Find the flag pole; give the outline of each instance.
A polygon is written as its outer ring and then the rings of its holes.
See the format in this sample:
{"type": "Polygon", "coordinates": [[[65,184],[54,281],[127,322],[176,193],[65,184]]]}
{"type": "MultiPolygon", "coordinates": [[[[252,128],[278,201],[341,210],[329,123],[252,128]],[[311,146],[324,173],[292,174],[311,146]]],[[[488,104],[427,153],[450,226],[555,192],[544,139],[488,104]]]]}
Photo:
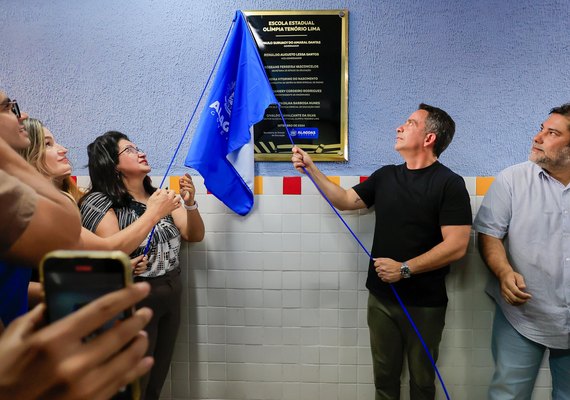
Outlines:
{"type": "MultiPolygon", "coordinates": [[[[204,87],[195,106],[190,118],[188,122],[181,138],[178,143],[173,155],[167,168],[160,183],[159,188],[162,188],[171,168],[176,157],[187,134],[189,128],[193,120],[199,105],[201,102],[203,97],[212,77],[219,60],[226,45],[228,38],[232,28],[235,23],[236,19],[234,18],[226,35],[224,41],[220,50],[204,87]]],[[[150,249],[151,244],[151,240],[154,234],[155,226],[151,231],[146,245],[143,254],[147,255],[150,249]]]]}

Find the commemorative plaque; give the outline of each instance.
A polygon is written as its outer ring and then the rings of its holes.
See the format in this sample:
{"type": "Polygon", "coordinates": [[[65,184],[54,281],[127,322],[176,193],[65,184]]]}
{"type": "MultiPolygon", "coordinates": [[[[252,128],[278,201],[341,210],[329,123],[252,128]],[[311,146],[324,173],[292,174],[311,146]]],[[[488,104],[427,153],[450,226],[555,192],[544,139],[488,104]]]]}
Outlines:
{"type": "MultiPolygon", "coordinates": [[[[308,152],[315,161],[348,161],[347,131],[348,127],[348,10],[320,10],[316,11],[243,11],[256,43],[271,85],[278,100],[286,123],[295,145],[308,152]]],[[[290,161],[292,146],[277,107],[273,105],[267,109],[263,120],[254,126],[254,141],[255,161],[290,161]]]]}

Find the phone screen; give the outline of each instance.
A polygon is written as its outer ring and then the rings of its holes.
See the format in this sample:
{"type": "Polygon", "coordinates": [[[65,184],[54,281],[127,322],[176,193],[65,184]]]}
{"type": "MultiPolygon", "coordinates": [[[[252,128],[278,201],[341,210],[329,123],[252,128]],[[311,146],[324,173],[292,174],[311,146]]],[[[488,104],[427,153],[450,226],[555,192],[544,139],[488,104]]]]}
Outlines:
{"type": "MultiPolygon", "coordinates": [[[[79,309],[95,299],[124,287],[131,278],[127,257],[117,257],[116,253],[102,252],[69,252],[59,251],[48,254],[40,266],[47,310],[47,319],[49,323],[56,321],[79,309]]],[[[83,339],[87,341],[98,335],[132,314],[132,309],[120,313],[101,327],[83,339]]],[[[125,387],[111,399],[118,400],[127,400],[137,399],[139,395],[138,381],[125,387]]]]}
{"type": "MultiPolygon", "coordinates": [[[[48,321],[53,322],[79,309],[96,298],[113,291],[121,289],[125,286],[124,268],[120,260],[110,259],[100,259],[78,258],[62,259],[48,259],[44,265],[44,290],[46,294],[48,321]]],[[[113,324],[111,320],[108,325],[113,324]]]]}

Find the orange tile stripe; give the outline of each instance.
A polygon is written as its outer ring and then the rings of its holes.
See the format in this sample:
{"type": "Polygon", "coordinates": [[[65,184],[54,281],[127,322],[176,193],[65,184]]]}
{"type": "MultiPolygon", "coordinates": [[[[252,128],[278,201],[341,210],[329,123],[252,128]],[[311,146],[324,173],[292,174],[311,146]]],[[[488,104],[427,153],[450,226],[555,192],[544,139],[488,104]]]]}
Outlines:
{"type": "Polygon", "coordinates": [[[169,179],[169,188],[170,190],[174,190],[178,195],[180,191],[180,186],[179,181],[180,177],[178,176],[170,176],[169,179]]]}
{"type": "Polygon", "coordinates": [[[495,178],[493,177],[476,177],[476,195],[480,196],[484,196],[488,190],[495,178]]]}
{"type": "Polygon", "coordinates": [[[261,176],[255,176],[254,179],[254,194],[257,195],[262,195],[263,193],[263,177],[261,176]]]}
{"type": "MultiPolygon", "coordinates": [[[[495,178],[491,176],[482,176],[480,177],[476,177],[476,196],[484,196],[495,178]]],[[[264,191],[263,176],[254,176],[254,195],[263,195],[264,191]]],[[[170,176],[168,182],[168,188],[178,193],[180,189],[179,180],[180,176],[170,176]]],[[[328,176],[328,179],[335,184],[340,185],[340,176],[328,176]]],[[[282,178],[284,182],[295,178],[295,183],[299,186],[299,182],[296,181],[301,177],[283,177],[282,178]]],[[[299,187],[292,193],[286,193],[289,194],[301,194],[301,187],[299,187]]],[[[366,180],[367,176],[360,176],[360,182],[366,180]]],[[[77,181],[77,176],[72,176],[73,180],[77,181]]],[[[283,194],[285,194],[285,190],[284,188],[283,194]]],[[[207,194],[211,194],[208,190],[207,194]]],[[[289,188],[287,191],[290,192],[289,188]]]]}

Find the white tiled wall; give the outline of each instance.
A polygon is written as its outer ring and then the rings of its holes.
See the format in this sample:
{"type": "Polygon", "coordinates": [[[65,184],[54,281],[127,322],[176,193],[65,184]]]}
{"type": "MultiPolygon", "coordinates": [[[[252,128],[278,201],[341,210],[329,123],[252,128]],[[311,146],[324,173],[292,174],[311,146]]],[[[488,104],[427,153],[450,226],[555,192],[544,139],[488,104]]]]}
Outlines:
{"type": "MultiPolygon", "coordinates": [[[[183,299],[183,318],[170,374],[163,391],[163,399],[195,399],[370,400],[374,398],[366,312],[367,292],[364,286],[367,272],[368,258],[325,202],[303,177],[301,195],[281,195],[281,178],[265,177],[263,195],[256,196],[254,210],[246,218],[232,214],[213,196],[207,195],[198,177],[198,200],[207,231],[205,240],[198,244],[187,244],[182,253],[183,278],[186,288],[183,299]]],[[[493,303],[483,292],[489,274],[477,253],[474,235],[465,259],[454,264],[447,280],[449,302],[438,367],[452,400],[480,400],[486,398],[486,392],[493,370],[490,346],[493,303]]],[[[349,212],[342,215],[367,247],[371,245],[374,222],[372,212],[349,212]]],[[[545,363],[538,378],[533,400],[550,399],[550,374],[545,363]]],[[[481,201],[475,197],[475,177],[466,179],[474,214],[481,201]]],[[[341,177],[341,185],[350,186],[359,181],[354,177],[341,177]]],[[[402,398],[408,400],[407,375],[404,371],[402,398]]],[[[446,399],[439,382],[437,399],[446,399]]]]}

